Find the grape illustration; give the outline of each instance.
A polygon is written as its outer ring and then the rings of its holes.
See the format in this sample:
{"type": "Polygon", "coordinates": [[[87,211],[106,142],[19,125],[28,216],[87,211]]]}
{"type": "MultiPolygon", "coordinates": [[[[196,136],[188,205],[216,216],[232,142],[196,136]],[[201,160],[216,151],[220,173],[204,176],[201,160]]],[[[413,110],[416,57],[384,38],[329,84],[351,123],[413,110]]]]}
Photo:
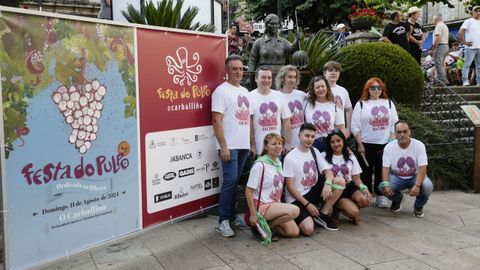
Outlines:
{"type": "Polygon", "coordinates": [[[403,157],[401,158],[397,161],[397,168],[403,168],[406,162],[406,161],[403,157]]]}
{"type": "Polygon", "coordinates": [[[239,95],[237,98],[237,101],[238,107],[241,107],[243,103],[243,99],[242,96],[239,95]]]}
{"type": "Polygon", "coordinates": [[[291,112],[294,112],[295,106],[294,102],[290,101],[288,104],[288,106],[291,112]]]}
{"type": "Polygon", "coordinates": [[[300,112],[303,108],[302,104],[299,100],[295,100],[295,106],[300,112]]]}
{"type": "Polygon", "coordinates": [[[374,106],[371,111],[372,115],[374,115],[374,116],[378,115],[378,114],[380,110],[377,106],[374,106]]]}
{"type": "Polygon", "coordinates": [[[278,108],[276,104],[273,102],[269,102],[269,108],[272,113],[273,113],[277,112],[278,108]]]}
{"type": "Polygon", "coordinates": [[[385,115],[389,114],[388,113],[388,111],[386,107],[382,106],[380,108],[381,113],[385,115]]]}
{"type": "Polygon", "coordinates": [[[310,164],[309,162],[305,162],[303,167],[303,171],[306,175],[309,171],[310,169],[310,164]]]}
{"type": "Polygon", "coordinates": [[[414,158],[408,157],[406,159],[406,164],[411,168],[413,168],[415,165],[415,161],[412,159],[414,158]]]}
{"type": "Polygon", "coordinates": [[[261,104],[259,109],[261,114],[265,114],[268,110],[268,106],[267,103],[263,103],[261,104]]]}
{"type": "Polygon", "coordinates": [[[72,130],[68,140],[82,154],[86,153],[92,146],[92,141],[97,140],[98,122],[101,116],[101,113],[104,107],[103,103],[103,99],[107,92],[107,88],[97,80],[95,79],[83,85],[73,85],[69,86],[63,85],[59,86],[52,96],[52,100],[57,106],[65,118],[65,122],[71,126],[72,130]]]}

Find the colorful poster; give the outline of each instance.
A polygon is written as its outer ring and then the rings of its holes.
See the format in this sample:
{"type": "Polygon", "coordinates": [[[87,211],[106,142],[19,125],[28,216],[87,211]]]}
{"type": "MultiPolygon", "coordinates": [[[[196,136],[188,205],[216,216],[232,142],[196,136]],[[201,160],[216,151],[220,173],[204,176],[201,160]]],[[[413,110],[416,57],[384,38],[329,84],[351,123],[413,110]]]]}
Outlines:
{"type": "Polygon", "coordinates": [[[5,164],[6,208],[10,209],[6,221],[6,245],[7,267],[13,269],[26,268],[70,254],[140,229],[138,154],[136,107],[136,92],[134,48],[134,29],[132,28],[13,13],[2,11],[0,19],[0,59],[5,153],[6,159],[5,164]]]}
{"type": "Polygon", "coordinates": [[[211,93],[224,80],[225,42],[223,37],[208,35],[196,35],[185,33],[137,29],[138,57],[141,152],[143,222],[145,226],[170,220],[217,204],[221,171],[219,167],[220,161],[215,149],[215,140],[211,123],[211,93]]]}

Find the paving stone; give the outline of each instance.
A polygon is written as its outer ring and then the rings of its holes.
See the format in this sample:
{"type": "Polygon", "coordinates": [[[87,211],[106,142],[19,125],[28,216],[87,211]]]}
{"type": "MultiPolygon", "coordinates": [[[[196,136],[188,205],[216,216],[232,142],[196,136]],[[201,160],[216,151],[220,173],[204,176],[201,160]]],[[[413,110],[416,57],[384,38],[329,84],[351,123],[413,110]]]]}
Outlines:
{"type": "Polygon", "coordinates": [[[345,269],[354,270],[363,270],[366,268],[360,264],[355,262],[344,256],[338,253],[326,248],[321,248],[323,249],[287,255],[285,256],[288,260],[302,269],[316,269],[341,270],[345,269]]]}
{"type": "Polygon", "coordinates": [[[198,241],[182,227],[177,225],[177,229],[178,233],[172,234],[167,234],[159,233],[158,237],[147,239],[145,240],[145,244],[166,269],[200,269],[218,266],[225,266],[226,264],[214,253],[200,242],[198,241]]]}
{"type": "Polygon", "coordinates": [[[480,209],[476,208],[478,209],[474,209],[459,211],[455,211],[454,213],[459,215],[459,216],[463,222],[466,226],[479,225],[480,225],[480,209]]]}
{"type": "Polygon", "coordinates": [[[480,238],[480,225],[477,225],[473,226],[467,226],[462,228],[458,228],[456,229],[465,233],[475,237],[480,238]]]}
{"type": "Polygon", "coordinates": [[[429,201],[426,206],[426,208],[432,208],[440,210],[448,211],[449,212],[465,210],[476,208],[480,205],[480,201],[476,204],[472,204],[472,200],[475,201],[479,199],[475,197],[477,195],[469,196],[472,195],[463,192],[451,191],[446,192],[442,191],[437,191],[439,192],[435,192],[430,196],[429,201]]]}
{"type": "MultiPolygon", "coordinates": [[[[236,230],[236,236],[233,238],[227,238],[221,237],[218,233],[214,231],[214,227],[218,219],[209,218],[204,219],[198,219],[194,221],[190,220],[182,223],[185,228],[200,241],[217,255],[232,268],[237,269],[298,269],[295,265],[291,264],[290,262],[267,247],[256,241],[249,231],[236,230]]],[[[284,238],[279,241],[285,241],[284,238]]]]}
{"type": "Polygon", "coordinates": [[[335,232],[323,231],[319,234],[315,234],[312,238],[329,248],[350,259],[363,265],[374,264],[395,260],[408,258],[407,256],[399,252],[393,250],[383,245],[383,241],[364,239],[361,237],[353,237],[344,235],[339,231],[335,232]]]}
{"type": "Polygon", "coordinates": [[[137,237],[110,245],[103,249],[92,252],[92,256],[98,269],[163,269],[163,268],[153,255],[151,251],[146,247],[141,239],[137,237]]]}
{"type": "Polygon", "coordinates": [[[433,270],[437,269],[426,264],[420,262],[413,259],[404,259],[402,260],[398,260],[379,264],[371,265],[368,266],[368,269],[371,270],[397,269],[401,270],[405,269],[414,270],[433,270]]]}
{"type": "Polygon", "coordinates": [[[311,251],[320,249],[324,249],[324,246],[313,240],[308,237],[301,237],[303,236],[295,238],[285,238],[280,241],[271,244],[270,247],[273,251],[281,255],[286,255],[311,251]]]}
{"type": "Polygon", "coordinates": [[[480,259],[480,246],[478,246],[476,247],[466,248],[461,250],[461,251],[476,257],[480,259]]]}
{"type": "Polygon", "coordinates": [[[480,259],[465,253],[460,250],[457,250],[448,245],[438,245],[415,235],[410,236],[399,238],[394,241],[386,241],[384,244],[399,252],[401,252],[416,260],[420,261],[426,264],[439,269],[453,269],[457,270],[462,269],[478,269],[478,265],[480,265],[480,259]]]}
{"type": "MultiPolygon", "coordinates": [[[[90,253],[86,253],[81,255],[75,256],[67,260],[57,263],[56,264],[47,266],[41,269],[47,269],[54,270],[52,269],[60,270],[64,270],[68,269],[73,270],[96,270],[97,268],[90,253]]],[[[4,269],[3,263],[0,269],[4,269]]]]}
{"type": "Polygon", "coordinates": [[[422,238],[435,244],[449,246],[456,249],[480,245],[480,239],[467,234],[460,231],[441,226],[430,222],[424,219],[416,218],[412,216],[411,218],[398,219],[398,220],[385,222],[388,224],[404,231],[422,238]]]}

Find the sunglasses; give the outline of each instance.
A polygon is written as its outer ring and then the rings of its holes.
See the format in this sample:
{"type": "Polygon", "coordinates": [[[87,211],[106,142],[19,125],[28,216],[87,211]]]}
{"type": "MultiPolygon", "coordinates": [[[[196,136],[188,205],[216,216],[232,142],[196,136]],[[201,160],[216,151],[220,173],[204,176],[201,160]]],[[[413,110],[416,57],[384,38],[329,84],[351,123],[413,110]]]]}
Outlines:
{"type": "Polygon", "coordinates": [[[381,91],[382,89],[383,88],[379,85],[373,85],[368,88],[371,90],[377,90],[381,91]]]}
{"type": "Polygon", "coordinates": [[[339,128],[335,127],[335,128],[329,131],[328,134],[329,135],[338,134],[342,132],[339,128]]]}

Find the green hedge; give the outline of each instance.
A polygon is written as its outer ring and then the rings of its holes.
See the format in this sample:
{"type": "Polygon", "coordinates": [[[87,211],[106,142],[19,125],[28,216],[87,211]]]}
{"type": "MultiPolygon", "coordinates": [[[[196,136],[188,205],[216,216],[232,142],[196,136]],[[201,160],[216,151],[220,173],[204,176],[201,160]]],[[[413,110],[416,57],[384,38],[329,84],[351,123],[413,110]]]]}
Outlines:
{"type": "Polygon", "coordinates": [[[434,184],[436,190],[458,189],[469,190],[473,188],[473,149],[467,150],[465,145],[460,145],[452,144],[453,138],[449,131],[442,126],[435,123],[428,117],[416,110],[399,104],[396,107],[399,115],[399,119],[406,120],[410,125],[412,132],[412,137],[417,139],[425,143],[429,162],[427,174],[434,184]]]}
{"type": "Polygon", "coordinates": [[[370,77],[378,77],[386,83],[389,94],[394,100],[400,103],[412,105],[417,108],[420,105],[424,86],[424,79],[422,71],[420,67],[413,57],[399,46],[380,42],[355,44],[344,47],[341,52],[341,56],[344,55],[347,57],[340,57],[338,61],[341,63],[343,71],[340,78],[339,84],[348,89],[351,98],[353,102],[357,101],[361,95],[364,84],[370,77]]]}

